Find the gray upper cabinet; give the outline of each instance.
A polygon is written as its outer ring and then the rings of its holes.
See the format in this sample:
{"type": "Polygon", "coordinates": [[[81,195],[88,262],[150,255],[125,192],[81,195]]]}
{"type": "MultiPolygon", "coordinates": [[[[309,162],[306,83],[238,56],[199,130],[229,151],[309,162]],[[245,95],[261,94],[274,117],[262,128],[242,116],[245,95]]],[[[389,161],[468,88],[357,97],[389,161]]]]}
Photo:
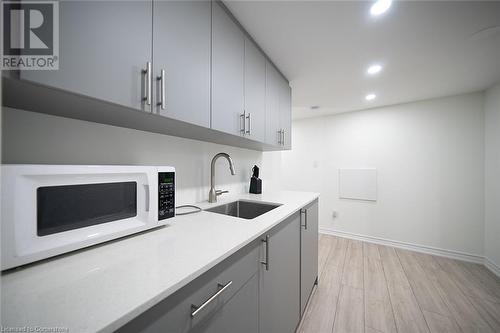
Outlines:
{"type": "Polygon", "coordinates": [[[146,1],[60,1],[59,5],[60,15],[60,33],[59,70],[49,71],[20,71],[20,78],[36,82],[44,85],[103,100],[135,109],[151,111],[151,105],[147,105],[143,99],[146,93],[146,77],[143,71],[146,67],[147,62],[151,62],[152,34],[152,2],[146,1]]]}
{"type": "Polygon", "coordinates": [[[268,61],[266,61],[266,82],[265,87],[266,91],[265,108],[266,119],[265,128],[266,128],[265,139],[266,143],[273,145],[279,145],[281,141],[280,136],[280,111],[279,107],[280,103],[279,94],[280,88],[279,83],[280,75],[274,66],[268,61]]]}
{"type": "Polygon", "coordinates": [[[300,257],[300,215],[298,211],[296,213],[280,224],[276,228],[272,229],[268,236],[263,239],[268,241],[266,248],[269,251],[263,256],[268,266],[261,266],[261,281],[259,295],[260,309],[260,332],[293,333],[299,323],[300,309],[300,294],[299,296],[300,284],[299,280],[300,274],[300,269],[299,265],[300,257]]]}
{"type": "Polygon", "coordinates": [[[307,303],[318,277],[318,200],[316,200],[301,210],[301,258],[300,262],[301,270],[301,313],[304,313],[307,303]]]}
{"type": "Polygon", "coordinates": [[[232,134],[243,135],[244,117],[244,35],[240,28],[217,2],[212,2],[212,105],[211,114],[212,118],[211,125],[213,129],[232,134]]]}
{"type": "Polygon", "coordinates": [[[266,105],[265,101],[266,93],[266,61],[265,57],[250,39],[245,38],[245,56],[244,61],[245,65],[244,78],[244,104],[245,122],[244,127],[246,136],[254,140],[265,142],[265,119],[266,105]]]}
{"type": "Polygon", "coordinates": [[[162,115],[205,127],[210,127],[210,71],[211,23],[211,1],[153,1],[153,45],[154,65],[153,76],[155,95],[155,111],[162,115]],[[164,75],[162,79],[162,69],[164,75]]]}
{"type": "Polygon", "coordinates": [[[265,139],[266,143],[278,146],[285,149],[291,149],[291,90],[288,82],[268,60],[266,63],[266,100],[265,104],[266,114],[266,125],[265,123],[266,132],[265,139]]]}
{"type": "Polygon", "coordinates": [[[221,2],[208,0],[189,0],[166,1],[159,0],[99,1],[75,0],[59,2],[59,70],[26,70],[2,75],[4,84],[3,105],[15,108],[118,126],[259,150],[291,149],[291,115],[290,88],[286,80],[221,2]],[[138,114],[135,110],[146,111],[138,114]]]}
{"type": "Polygon", "coordinates": [[[281,145],[286,149],[291,149],[291,90],[288,82],[284,78],[280,78],[279,108],[280,120],[280,128],[282,132],[281,136],[281,145]]]}

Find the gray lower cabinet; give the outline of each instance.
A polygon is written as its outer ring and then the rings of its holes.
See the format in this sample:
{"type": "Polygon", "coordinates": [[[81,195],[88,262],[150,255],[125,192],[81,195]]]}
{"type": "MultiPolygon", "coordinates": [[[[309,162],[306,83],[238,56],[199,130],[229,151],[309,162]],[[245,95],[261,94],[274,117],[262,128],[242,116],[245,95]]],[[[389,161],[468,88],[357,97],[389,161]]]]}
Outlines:
{"type": "Polygon", "coordinates": [[[297,212],[269,232],[269,234],[264,236],[263,240],[267,241],[265,248],[264,262],[268,264],[262,266],[261,273],[261,281],[259,294],[260,314],[260,333],[293,333],[298,325],[300,318],[300,283],[299,279],[300,275],[300,213],[297,212]]]}
{"type": "Polygon", "coordinates": [[[117,330],[122,333],[153,332],[184,333],[188,332],[221,333],[294,333],[317,278],[318,270],[318,200],[315,200],[236,253],[173,294],[168,297],[117,330]]]}
{"type": "Polygon", "coordinates": [[[136,109],[151,111],[151,105],[147,105],[143,99],[146,92],[145,75],[143,71],[146,67],[147,62],[151,62],[152,36],[152,1],[59,1],[60,20],[59,63],[59,70],[49,71],[40,71],[24,70],[20,71],[20,78],[45,85],[136,109]]]}
{"type": "Polygon", "coordinates": [[[303,314],[312,291],[318,277],[318,200],[315,201],[302,209],[301,210],[301,222],[300,241],[301,247],[300,274],[301,314],[303,314]]]}
{"type": "Polygon", "coordinates": [[[210,61],[211,39],[211,1],[162,1],[154,0],[153,5],[153,53],[154,63],[153,76],[155,95],[155,112],[165,116],[205,127],[210,127],[210,61]]]}
{"type": "Polygon", "coordinates": [[[244,80],[244,104],[245,122],[244,126],[245,132],[245,136],[253,140],[265,142],[265,121],[266,75],[266,60],[264,56],[253,42],[249,39],[245,37],[245,57],[244,61],[245,65],[244,80]]]}
{"type": "Polygon", "coordinates": [[[211,127],[216,130],[237,135],[244,135],[244,123],[245,119],[244,114],[244,35],[240,28],[226,12],[219,3],[213,1],[212,6],[212,92],[211,127]]]}
{"type": "Polygon", "coordinates": [[[174,333],[189,332],[245,332],[248,326],[248,332],[256,332],[258,327],[258,277],[261,241],[257,240],[236,253],[198,278],[122,327],[117,331],[134,333],[141,332],[170,332],[174,333]]]}

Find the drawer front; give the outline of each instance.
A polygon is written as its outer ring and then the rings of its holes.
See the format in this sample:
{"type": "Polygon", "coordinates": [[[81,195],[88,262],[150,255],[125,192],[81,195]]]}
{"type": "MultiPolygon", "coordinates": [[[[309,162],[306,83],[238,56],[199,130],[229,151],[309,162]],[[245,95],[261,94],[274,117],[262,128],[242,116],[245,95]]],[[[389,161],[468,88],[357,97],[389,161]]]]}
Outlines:
{"type": "Polygon", "coordinates": [[[258,291],[259,283],[258,274],[254,274],[252,278],[219,310],[204,324],[199,326],[190,333],[257,333],[259,330],[258,305],[258,291]]]}
{"type": "Polygon", "coordinates": [[[205,325],[214,315],[259,269],[259,247],[260,241],[256,241],[244,248],[181,289],[128,323],[118,330],[118,332],[189,332],[205,325]],[[196,310],[192,305],[199,307],[194,316],[190,315],[196,310]]]}

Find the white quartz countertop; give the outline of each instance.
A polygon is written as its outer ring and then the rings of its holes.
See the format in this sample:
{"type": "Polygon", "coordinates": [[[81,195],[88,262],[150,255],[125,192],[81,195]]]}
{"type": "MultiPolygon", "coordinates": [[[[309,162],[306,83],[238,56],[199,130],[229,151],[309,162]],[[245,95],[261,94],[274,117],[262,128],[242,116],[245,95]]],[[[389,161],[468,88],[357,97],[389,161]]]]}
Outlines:
{"type": "Polygon", "coordinates": [[[109,332],[113,331],[187,284],[237,251],[303,207],[320,196],[316,193],[284,191],[260,195],[246,194],[234,196],[219,197],[219,202],[214,204],[202,203],[198,205],[204,209],[240,199],[283,204],[278,207],[252,220],[247,220],[204,211],[199,213],[175,217],[169,220],[169,224],[165,227],[96,246],[5,273],[1,278],[1,327],[55,327],[68,328],[70,332],[109,332]]]}

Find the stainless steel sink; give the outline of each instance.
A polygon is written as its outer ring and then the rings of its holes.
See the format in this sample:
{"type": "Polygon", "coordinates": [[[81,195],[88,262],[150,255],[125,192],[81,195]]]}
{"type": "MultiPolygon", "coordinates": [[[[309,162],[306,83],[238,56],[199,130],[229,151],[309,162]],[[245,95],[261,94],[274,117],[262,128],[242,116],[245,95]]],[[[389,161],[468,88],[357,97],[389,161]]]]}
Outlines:
{"type": "Polygon", "coordinates": [[[248,201],[240,200],[236,201],[222,205],[207,209],[205,211],[221,214],[242,218],[247,219],[253,219],[278,207],[282,204],[267,203],[252,201],[248,201]]]}

